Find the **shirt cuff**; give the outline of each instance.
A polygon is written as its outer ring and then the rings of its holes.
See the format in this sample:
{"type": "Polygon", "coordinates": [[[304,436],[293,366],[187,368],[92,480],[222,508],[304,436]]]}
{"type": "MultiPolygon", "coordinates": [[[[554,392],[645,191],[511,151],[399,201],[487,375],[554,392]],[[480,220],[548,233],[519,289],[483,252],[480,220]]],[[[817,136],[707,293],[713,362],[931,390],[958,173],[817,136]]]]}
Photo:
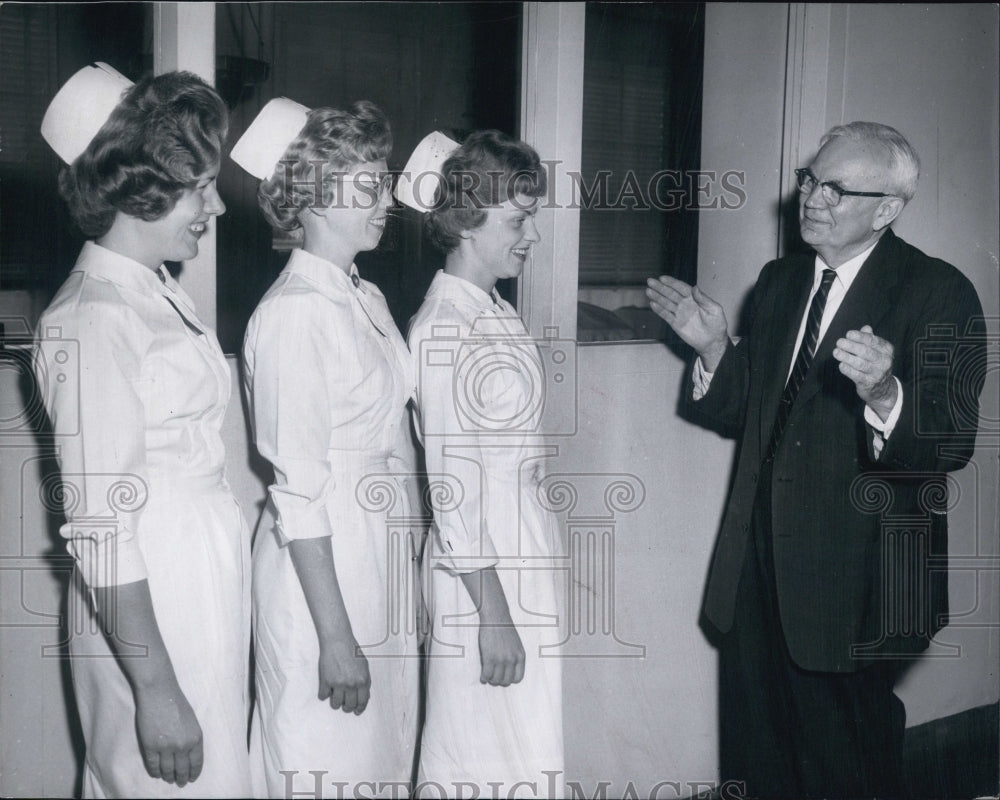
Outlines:
{"type": "Polygon", "coordinates": [[[896,382],[897,390],[897,399],[889,415],[884,422],[870,406],[865,405],[864,417],[867,424],[882,435],[883,440],[887,440],[891,435],[897,423],[901,413],[903,402],[903,388],[897,377],[893,376],[893,380],[896,382]]]}
{"type": "Polygon", "coordinates": [[[888,417],[883,421],[871,407],[866,405],[864,412],[865,421],[873,429],[872,438],[872,444],[875,460],[879,459],[887,441],[892,433],[901,413],[903,402],[903,388],[897,377],[893,376],[897,386],[897,399],[888,417]]]}
{"type": "Polygon", "coordinates": [[[81,532],[72,522],[61,527],[61,534],[68,538],[67,550],[74,557],[86,585],[91,588],[123,585],[147,579],[148,573],[142,553],[131,531],[125,530],[115,533],[109,531],[81,532]]]}
{"type": "Polygon", "coordinates": [[[475,541],[465,542],[455,536],[455,531],[446,525],[442,528],[435,528],[431,542],[433,566],[457,575],[478,571],[497,564],[500,560],[494,545],[488,534],[475,541]]]}
{"type": "Polygon", "coordinates": [[[283,487],[271,486],[270,493],[276,512],[276,525],[280,546],[285,547],[291,540],[332,537],[333,531],[326,503],[327,492],[322,492],[319,498],[309,501],[302,497],[283,490],[283,487]]]}
{"type": "Polygon", "coordinates": [[[701,400],[708,391],[714,372],[710,372],[705,369],[700,356],[694,362],[692,374],[693,387],[692,398],[696,401],[701,400]]]}

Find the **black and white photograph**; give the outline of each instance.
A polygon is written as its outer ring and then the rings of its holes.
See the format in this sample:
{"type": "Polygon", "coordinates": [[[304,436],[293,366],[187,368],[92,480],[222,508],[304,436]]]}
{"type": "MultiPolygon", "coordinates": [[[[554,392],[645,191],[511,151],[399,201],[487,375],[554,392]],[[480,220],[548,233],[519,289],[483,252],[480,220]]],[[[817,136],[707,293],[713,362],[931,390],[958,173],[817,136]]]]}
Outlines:
{"type": "Polygon", "coordinates": [[[0,797],[555,800],[976,800],[1000,797],[1000,5],[994,3],[368,2],[0,2],[0,797]]]}

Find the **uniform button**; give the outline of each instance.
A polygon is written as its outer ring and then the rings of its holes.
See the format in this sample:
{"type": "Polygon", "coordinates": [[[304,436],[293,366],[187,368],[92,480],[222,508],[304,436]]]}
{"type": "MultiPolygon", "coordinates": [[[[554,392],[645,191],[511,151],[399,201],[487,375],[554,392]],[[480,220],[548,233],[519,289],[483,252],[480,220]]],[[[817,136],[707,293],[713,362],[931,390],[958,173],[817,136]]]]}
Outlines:
{"type": "Polygon", "coordinates": [[[359,276],[356,274],[352,274],[351,277],[352,282],[356,289],[357,288],[358,288],[360,284],[359,276]]]}
{"type": "Polygon", "coordinates": [[[751,476],[751,481],[752,483],[756,483],[758,479],[758,477],[757,473],[753,473],[751,476]]]}

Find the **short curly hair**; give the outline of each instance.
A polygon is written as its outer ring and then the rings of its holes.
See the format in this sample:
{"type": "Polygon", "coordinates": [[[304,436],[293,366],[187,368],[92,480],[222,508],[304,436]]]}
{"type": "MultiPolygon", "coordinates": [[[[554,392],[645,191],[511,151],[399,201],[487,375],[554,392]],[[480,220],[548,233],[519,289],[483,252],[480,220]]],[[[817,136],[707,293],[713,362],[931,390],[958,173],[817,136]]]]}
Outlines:
{"type": "Polygon", "coordinates": [[[160,219],[171,211],[185,189],[194,187],[202,175],[219,163],[228,128],[228,110],[219,95],[201,78],[189,72],[173,72],[145,78],[129,89],[85,150],[74,162],[60,170],[59,190],[75,223],[87,237],[98,238],[108,233],[118,212],[147,221],[160,219]]]}
{"type": "Polygon", "coordinates": [[[434,206],[427,216],[427,231],[432,243],[447,255],[459,246],[462,232],[482,226],[486,219],[486,208],[496,206],[517,196],[540,197],[547,192],[547,175],[537,153],[532,147],[497,130],[485,130],[471,133],[461,146],[450,155],[442,167],[442,180],[434,206]]]}
{"type": "Polygon", "coordinates": [[[393,144],[390,124],[384,112],[371,101],[362,100],[354,103],[349,110],[321,107],[311,111],[301,132],[286,150],[270,178],[262,181],[258,189],[258,204],[267,221],[277,230],[290,231],[301,226],[299,216],[303,209],[323,198],[316,198],[315,169],[328,167],[337,171],[345,171],[357,165],[388,158],[393,144]]]}

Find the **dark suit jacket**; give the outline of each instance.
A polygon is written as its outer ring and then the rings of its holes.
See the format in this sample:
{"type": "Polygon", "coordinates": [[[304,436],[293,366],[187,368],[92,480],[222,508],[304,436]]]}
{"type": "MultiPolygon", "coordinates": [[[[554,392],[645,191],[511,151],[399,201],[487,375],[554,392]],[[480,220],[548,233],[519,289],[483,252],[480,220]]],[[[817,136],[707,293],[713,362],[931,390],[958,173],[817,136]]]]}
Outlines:
{"type": "MultiPolygon", "coordinates": [[[[777,595],[783,632],[793,661],[805,669],[833,672],[852,671],[876,659],[919,652],[947,620],[945,472],[961,468],[973,454],[979,399],[986,368],[981,306],[972,284],[955,268],[908,245],[889,231],[883,236],[859,272],[822,341],[792,409],[773,464],[771,530],[777,595]],[[875,460],[862,403],[852,382],[840,373],[832,352],[837,338],[866,324],[894,345],[893,374],[903,383],[903,412],[879,459],[875,460]]],[[[726,352],[704,397],[692,406],[709,421],[741,431],[736,471],[709,574],[702,611],[721,632],[730,630],[759,476],[813,278],[815,256],[811,253],[772,261],[763,268],[751,297],[748,334],[726,352]]]]}

